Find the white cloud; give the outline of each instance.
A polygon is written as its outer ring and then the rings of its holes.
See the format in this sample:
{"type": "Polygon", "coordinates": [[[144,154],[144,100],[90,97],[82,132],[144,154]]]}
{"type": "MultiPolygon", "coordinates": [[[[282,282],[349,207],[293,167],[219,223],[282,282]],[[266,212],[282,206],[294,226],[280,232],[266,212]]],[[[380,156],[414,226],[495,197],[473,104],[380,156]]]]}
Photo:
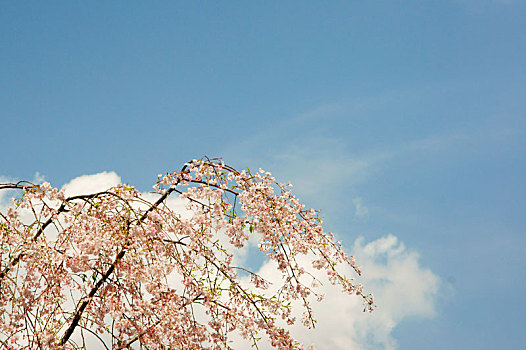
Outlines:
{"type": "MultiPolygon", "coordinates": [[[[21,190],[0,190],[0,211],[5,211],[11,204],[11,199],[21,194],[21,190]]],[[[30,183],[39,184],[45,181],[45,177],[38,172],[36,172],[32,180],[30,180],[30,183]]],[[[0,175],[0,184],[17,183],[19,180],[4,176],[0,175]]]]}
{"type": "Polygon", "coordinates": [[[348,152],[349,145],[347,141],[343,139],[314,136],[300,139],[289,145],[280,145],[280,151],[271,153],[270,170],[280,179],[285,181],[293,180],[295,190],[303,196],[315,196],[319,199],[332,198],[342,187],[351,188],[369,181],[377,172],[385,170],[389,163],[397,160],[435,152],[458,152],[459,145],[481,144],[493,138],[505,137],[510,134],[511,130],[490,130],[483,129],[465,133],[457,132],[437,134],[422,138],[418,138],[401,143],[357,152],[348,152]]]}
{"type": "Polygon", "coordinates": [[[285,182],[292,181],[295,193],[305,199],[314,199],[325,207],[342,193],[342,188],[352,188],[369,180],[385,162],[393,158],[396,154],[391,150],[381,150],[377,152],[371,152],[360,154],[351,154],[346,151],[347,146],[345,141],[333,138],[317,137],[312,137],[307,140],[303,139],[295,141],[294,145],[282,147],[280,152],[273,153],[269,165],[269,169],[279,181],[285,182]]]}
{"type": "MultiPolygon", "coordinates": [[[[371,313],[362,313],[363,307],[360,298],[343,294],[340,289],[330,284],[325,276],[321,273],[316,276],[323,282],[322,289],[325,295],[325,301],[313,305],[314,313],[317,320],[316,328],[310,330],[299,324],[293,325],[291,333],[307,346],[314,344],[317,350],[378,349],[397,349],[397,343],[391,332],[405,319],[418,317],[425,318],[433,317],[436,313],[436,304],[441,280],[428,269],[420,265],[418,253],[409,251],[393,234],[366,244],[362,237],[356,240],[351,250],[363,267],[364,273],[361,280],[368,290],[374,293],[378,308],[371,313]]],[[[258,272],[265,278],[276,281],[279,276],[272,262],[266,262],[258,272]]],[[[263,345],[260,349],[271,349],[268,345],[263,345]]],[[[301,311],[296,317],[301,318],[301,311]]]]}
{"type": "Polygon", "coordinates": [[[352,201],[355,206],[355,215],[358,217],[364,216],[368,214],[369,210],[368,209],[362,202],[362,198],[361,197],[357,197],[352,199],[352,201]]]}
{"type": "Polygon", "coordinates": [[[121,183],[121,178],[116,173],[112,171],[113,172],[103,172],[91,175],[83,175],[76,178],[72,180],[63,186],[66,196],[72,196],[82,194],[89,194],[98,192],[106,190],[121,183]]]}
{"type": "MultiPolygon", "coordinates": [[[[330,104],[323,104],[304,113],[272,123],[268,129],[262,128],[245,138],[234,142],[223,153],[224,157],[243,166],[262,167],[272,172],[278,180],[285,182],[292,181],[295,187],[295,193],[309,200],[313,198],[324,207],[346,189],[346,193],[373,179],[377,174],[388,171],[390,165],[424,156],[430,157],[436,154],[458,156],[459,152],[477,152],[484,146],[514,137],[516,139],[524,133],[522,125],[513,127],[503,125],[515,125],[515,122],[508,121],[504,124],[500,121],[479,123],[462,127],[447,128],[443,127],[421,132],[417,129],[400,136],[399,131],[392,134],[389,128],[394,124],[391,116],[392,110],[398,111],[400,101],[411,102],[433,100],[434,92],[446,90],[453,94],[457,88],[444,83],[424,89],[417,87],[412,89],[391,91],[375,96],[355,98],[330,104]],[[257,155],[257,164],[253,163],[254,155],[257,155]]],[[[508,0],[486,0],[490,1],[510,1],[508,0]]]]}
{"type": "MultiPolygon", "coordinates": [[[[0,190],[0,210],[2,210],[9,205],[9,197],[12,191],[8,190],[0,190]]],[[[11,179],[0,175],[0,184],[10,183],[13,182],[11,179]]]]}

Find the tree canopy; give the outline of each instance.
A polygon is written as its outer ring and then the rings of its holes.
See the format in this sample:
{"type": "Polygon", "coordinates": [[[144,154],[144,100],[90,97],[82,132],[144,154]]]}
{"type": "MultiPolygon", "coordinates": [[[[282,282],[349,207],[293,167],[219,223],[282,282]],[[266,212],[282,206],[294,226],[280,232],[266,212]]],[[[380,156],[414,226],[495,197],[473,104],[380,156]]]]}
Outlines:
{"type": "Polygon", "coordinates": [[[219,159],[204,158],[187,162],[180,171],[160,175],[155,186],[156,194],[141,194],[134,187],[124,184],[99,192],[68,196],[48,183],[36,184],[25,182],[0,184],[0,190],[19,190],[11,205],[0,214],[0,349],[81,349],[90,347],[112,349],[140,348],[151,349],[231,349],[233,335],[240,336],[256,348],[263,337],[277,349],[302,349],[303,345],[289,334],[287,326],[301,321],[306,327],[316,326],[311,304],[323,298],[315,272],[324,271],[332,284],[363,299],[364,311],[374,310],[373,299],[353,277],[344,275],[342,267],[351,267],[358,276],[361,272],[352,256],[347,255],[331,233],[324,233],[318,211],[306,208],[291,192],[290,185],[278,183],[270,173],[263,171],[236,170],[219,159]],[[261,257],[273,261],[279,283],[268,281],[246,264],[241,264],[236,255],[250,240],[256,240],[261,257]],[[295,320],[296,308],[303,309],[303,318],[295,320]]]}

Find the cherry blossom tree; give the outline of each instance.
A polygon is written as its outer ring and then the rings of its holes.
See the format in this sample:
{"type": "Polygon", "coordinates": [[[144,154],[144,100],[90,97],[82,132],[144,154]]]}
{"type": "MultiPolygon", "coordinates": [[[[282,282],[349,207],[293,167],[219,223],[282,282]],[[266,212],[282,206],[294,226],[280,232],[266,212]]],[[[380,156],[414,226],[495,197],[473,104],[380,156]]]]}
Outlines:
{"type": "Polygon", "coordinates": [[[302,344],[290,335],[287,326],[300,321],[308,327],[316,326],[310,303],[323,298],[314,272],[325,271],[329,281],[344,292],[363,298],[364,312],[374,309],[373,299],[353,277],[343,275],[341,268],[350,266],[358,276],[361,272],[352,256],[348,256],[332,234],[323,232],[318,212],[304,207],[290,191],[289,185],[280,184],[267,172],[237,171],[219,159],[204,158],[186,163],[181,171],[160,175],[155,187],[157,195],[141,194],[131,185],[120,185],[101,192],[70,196],[46,183],[36,184],[25,182],[0,184],[0,190],[19,190],[12,203],[0,216],[0,349],[81,349],[90,347],[112,349],[142,348],[151,349],[231,349],[234,333],[256,348],[263,337],[276,349],[303,349],[302,344]],[[236,254],[247,245],[251,236],[256,237],[261,255],[274,262],[280,283],[271,283],[247,267],[237,263],[236,254]],[[169,201],[174,196],[185,203],[186,211],[175,210],[169,201]],[[302,320],[295,320],[296,306],[303,310],[302,320]]]}

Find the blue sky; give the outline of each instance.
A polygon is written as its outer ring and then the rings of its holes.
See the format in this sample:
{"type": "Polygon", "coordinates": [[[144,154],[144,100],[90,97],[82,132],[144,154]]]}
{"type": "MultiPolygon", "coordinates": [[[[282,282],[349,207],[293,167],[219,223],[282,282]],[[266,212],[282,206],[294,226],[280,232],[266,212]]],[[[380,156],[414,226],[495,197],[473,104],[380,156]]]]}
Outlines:
{"type": "Polygon", "coordinates": [[[113,170],[125,181],[147,192],[159,173],[180,168],[185,161],[205,155],[220,156],[237,167],[264,167],[284,182],[293,181],[298,196],[324,213],[327,228],[336,232],[350,248],[360,234],[369,243],[393,235],[408,251],[419,255],[418,266],[433,272],[441,282],[429,302],[435,312],[408,314],[398,320],[390,335],[401,349],[471,349],[520,348],[524,343],[526,275],[526,163],[526,69],[526,4],[518,0],[432,0],[427,1],[241,2],[157,2],[153,5],[128,2],[3,2],[0,6],[0,106],[1,129],[0,176],[11,179],[33,179],[37,172],[58,187],[81,175],[113,170]]]}

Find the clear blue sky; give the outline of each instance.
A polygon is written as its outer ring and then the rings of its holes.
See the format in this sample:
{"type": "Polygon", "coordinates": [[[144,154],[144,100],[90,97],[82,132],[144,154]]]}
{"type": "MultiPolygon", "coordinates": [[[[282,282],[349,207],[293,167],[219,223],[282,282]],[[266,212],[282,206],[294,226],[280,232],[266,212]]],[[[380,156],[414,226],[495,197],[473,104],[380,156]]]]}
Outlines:
{"type": "Polygon", "coordinates": [[[401,349],[517,349],[525,346],[526,280],[526,3],[518,0],[403,1],[169,2],[144,3],[121,1],[1,2],[0,7],[0,176],[16,179],[32,179],[37,171],[57,187],[80,175],[112,170],[141,190],[148,190],[159,172],[177,169],[187,160],[205,155],[222,157],[232,165],[268,168],[279,179],[296,183],[297,194],[312,206],[323,209],[328,227],[341,235],[350,245],[359,234],[369,242],[391,233],[420,256],[420,263],[442,279],[434,318],[406,318],[391,332],[401,349]]]}

